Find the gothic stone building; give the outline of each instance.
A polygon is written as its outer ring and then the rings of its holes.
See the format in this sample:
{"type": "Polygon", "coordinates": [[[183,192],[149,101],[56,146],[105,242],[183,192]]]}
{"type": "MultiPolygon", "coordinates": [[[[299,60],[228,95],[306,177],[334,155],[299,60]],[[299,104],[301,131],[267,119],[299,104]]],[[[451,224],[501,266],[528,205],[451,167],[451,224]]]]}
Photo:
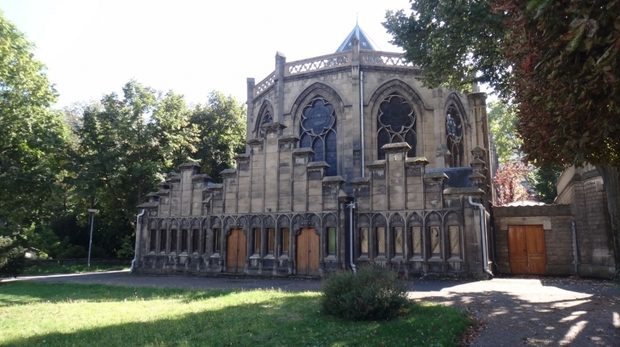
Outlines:
{"type": "Polygon", "coordinates": [[[288,63],[283,55],[276,54],[275,71],[258,83],[247,79],[247,150],[236,157],[236,168],[222,171],[223,183],[215,183],[193,163],[180,166],[178,174],[170,174],[157,192],[149,194],[149,201],[139,206],[143,211],[138,222],[134,270],[145,273],[229,274],[319,276],[331,271],[374,263],[397,270],[404,275],[447,274],[478,277],[489,273],[489,237],[487,231],[490,194],[487,165],[489,145],[485,93],[463,94],[443,89],[428,89],[419,81],[423,73],[400,54],[377,51],[357,25],[335,53],[288,63]]]}

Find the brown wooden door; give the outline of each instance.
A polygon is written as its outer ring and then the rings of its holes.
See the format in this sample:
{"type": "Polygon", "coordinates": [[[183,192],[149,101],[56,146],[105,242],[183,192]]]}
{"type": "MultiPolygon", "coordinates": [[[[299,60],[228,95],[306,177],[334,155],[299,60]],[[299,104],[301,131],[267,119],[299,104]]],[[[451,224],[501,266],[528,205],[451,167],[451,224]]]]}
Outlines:
{"type": "Polygon", "coordinates": [[[508,239],[511,272],[514,274],[544,274],[546,266],[546,252],[544,236],[544,230],[542,225],[526,225],[524,226],[509,226],[508,239]]]}
{"type": "Polygon", "coordinates": [[[296,248],[296,260],[297,274],[302,275],[315,275],[319,274],[319,237],[313,228],[304,228],[297,237],[296,248]]]}
{"type": "Polygon", "coordinates": [[[246,256],[246,239],[245,235],[241,229],[233,229],[228,237],[227,242],[227,253],[226,257],[227,261],[227,271],[232,273],[243,272],[245,264],[246,256]]]}

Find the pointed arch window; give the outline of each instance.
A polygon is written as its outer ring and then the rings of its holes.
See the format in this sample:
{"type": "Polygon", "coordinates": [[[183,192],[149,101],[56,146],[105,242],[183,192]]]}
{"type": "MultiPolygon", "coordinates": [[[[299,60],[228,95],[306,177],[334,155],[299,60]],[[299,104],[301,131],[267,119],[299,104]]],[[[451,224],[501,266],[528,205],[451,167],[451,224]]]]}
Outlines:
{"type": "Polygon", "coordinates": [[[416,116],[412,105],[404,97],[397,93],[392,93],[385,98],[380,104],[377,119],[377,132],[378,154],[378,159],[385,159],[385,152],[381,149],[385,144],[400,142],[406,142],[412,147],[408,152],[408,156],[415,156],[416,150],[416,116]]]}
{"type": "Polygon", "coordinates": [[[455,105],[450,105],[446,113],[446,142],[448,151],[446,154],[446,165],[450,167],[459,167],[463,166],[463,145],[462,116],[455,105]]]}
{"type": "Polygon", "coordinates": [[[265,135],[265,130],[263,129],[263,125],[268,124],[273,122],[273,117],[271,109],[272,108],[268,106],[264,106],[261,110],[258,120],[257,120],[254,132],[257,138],[263,138],[265,135]]]}
{"type": "Polygon", "coordinates": [[[337,144],[336,129],[336,116],[334,108],[324,97],[317,96],[308,103],[304,108],[301,115],[300,128],[300,147],[311,148],[314,152],[313,161],[325,161],[329,166],[326,170],[326,176],[332,176],[337,174],[337,152],[336,148],[337,144]]]}

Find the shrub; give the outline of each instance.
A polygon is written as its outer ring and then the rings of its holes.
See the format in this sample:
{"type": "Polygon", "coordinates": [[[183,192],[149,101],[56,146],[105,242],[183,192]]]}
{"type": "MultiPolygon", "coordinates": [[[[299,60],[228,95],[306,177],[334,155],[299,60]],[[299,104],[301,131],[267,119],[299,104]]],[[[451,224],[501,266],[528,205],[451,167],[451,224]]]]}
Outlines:
{"type": "Polygon", "coordinates": [[[406,295],[406,284],[399,280],[396,273],[375,265],[360,267],[356,274],[349,272],[340,272],[329,277],[324,284],[322,302],[322,312],[349,320],[385,320],[394,318],[408,302],[406,295]]]}
{"type": "Polygon", "coordinates": [[[0,236],[0,276],[16,276],[22,273],[25,267],[25,262],[24,249],[16,244],[11,238],[0,236]]]}

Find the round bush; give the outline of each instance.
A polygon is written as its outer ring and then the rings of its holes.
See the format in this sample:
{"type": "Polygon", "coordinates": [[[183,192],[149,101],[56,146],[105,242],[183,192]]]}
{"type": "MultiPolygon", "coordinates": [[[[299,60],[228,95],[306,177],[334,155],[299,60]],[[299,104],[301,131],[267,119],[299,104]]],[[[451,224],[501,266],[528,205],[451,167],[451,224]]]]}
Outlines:
{"type": "Polygon", "coordinates": [[[406,289],[405,283],[399,280],[396,273],[375,265],[360,267],[356,274],[349,272],[340,272],[329,277],[324,284],[322,302],[322,308],[325,313],[350,320],[383,320],[395,318],[402,308],[407,304],[406,289]]]}

